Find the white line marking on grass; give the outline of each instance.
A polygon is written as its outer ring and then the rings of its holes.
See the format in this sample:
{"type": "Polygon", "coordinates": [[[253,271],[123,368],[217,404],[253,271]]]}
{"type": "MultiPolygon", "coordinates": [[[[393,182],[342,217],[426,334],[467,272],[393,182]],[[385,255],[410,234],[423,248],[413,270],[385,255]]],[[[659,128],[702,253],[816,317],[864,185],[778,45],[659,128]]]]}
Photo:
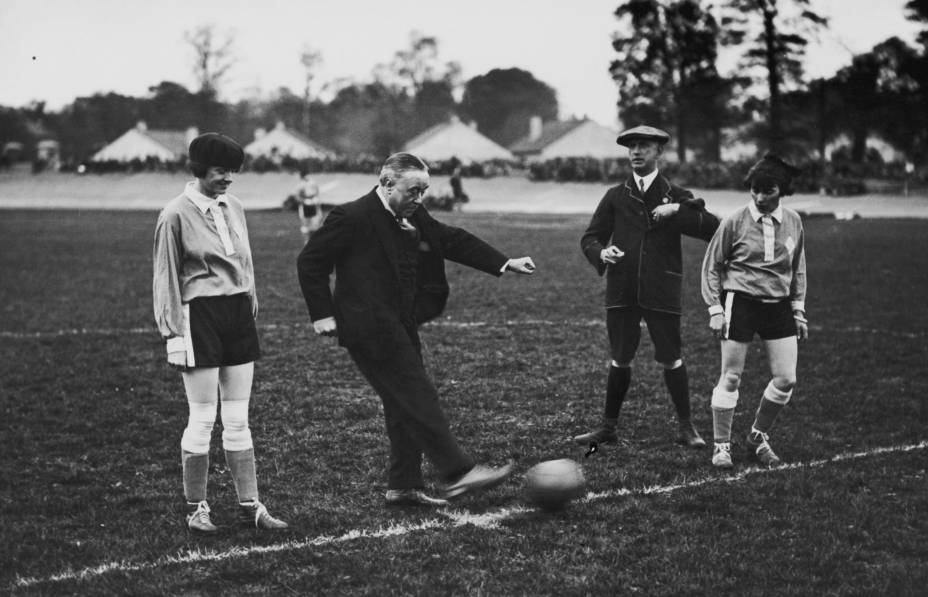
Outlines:
{"type": "Polygon", "coordinates": [[[153,561],[137,563],[119,562],[111,562],[75,571],[69,570],[43,578],[32,577],[18,578],[15,582],[15,587],[26,587],[41,584],[72,580],[81,581],[104,575],[109,571],[132,572],[150,570],[169,565],[221,561],[236,558],[247,557],[251,555],[301,550],[306,548],[319,547],[363,539],[376,539],[409,534],[413,532],[438,528],[446,526],[441,520],[424,520],[416,525],[396,525],[371,531],[363,529],[352,530],[340,536],[324,536],[308,539],[261,546],[235,547],[221,552],[213,551],[192,550],[173,556],[166,556],[153,561]]]}
{"type": "Polygon", "coordinates": [[[153,328],[105,329],[107,328],[96,329],[77,328],[73,329],[64,329],[52,331],[28,332],[20,332],[0,331],[0,338],[19,339],[31,339],[54,338],[70,336],[110,336],[127,335],[148,333],[157,335],[157,331],[153,328]]]}
{"type": "MultiPolygon", "coordinates": [[[[449,524],[432,518],[409,525],[395,525],[374,530],[356,529],[339,536],[324,536],[269,545],[235,547],[222,551],[190,551],[173,556],[167,556],[148,562],[110,562],[76,571],[70,570],[44,577],[18,577],[13,587],[26,587],[57,582],[90,580],[112,571],[130,572],[151,570],[170,565],[203,562],[215,562],[261,554],[303,550],[307,548],[322,547],[363,539],[376,539],[406,535],[420,531],[449,529],[449,524]]],[[[928,440],[915,444],[877,448],[859,452],[840,454],[830,458],[800,463],[793,463],[770,469],[755,467],[746,468],[738,473],[726,476],[713,476],[677,484],[589,493],[580,500],[585,503],[619,497],[661,495],[717,483],[729,484],[741,481],[749,476],[820,467],[830,464],[860,459],[885,454],[909,452],[928,448],[928,440]]],[[[490,530],[497,528],[500,523],[535,510],[526,506],[515,506],[482,513],[453,510],[438,512],[449,519],[452,527],[469,525],[490,530]]]]}
{"type": "Polygon", "coordinates": [[[525,320],[507,320],[500,322],[491,322],[487,321],[477,322],[461,322],[448,320],[442,321],[433,321],[428,323],[423,327],[443,327],[459,329],[477,327],[516,327],[520,326],[557,327],[605,327],[605,320],[578,320],[560,321],[537,319],[527,319],[525,320]]]}
{"type": "MultiPolygon", "coordinates": [[[[433,327],[458,329],[516,327],[605,327],[605,321],[600,319],[594,320],[568,320],[562,321],[539,319],[525,319],[523,320],[486,321],[464,321],[442,320],[434,321],[424,324],[425,328],[433,327]]],[[[15,339],[32,339],[55,338],[71,336],[111,336],[149,334],[155,337],[158,333],[154,327],[137,327],[125,329],[110,329],[104,328],[96,329],[78,328],[33,332],[0,331],[0,338],[15,339]]],[[[811,330],[817,333],[841,333],[875,335],[911,339],[925,338],[926,332],[907,332],[866,328],[855,326],[839,328],[828,328],[821,326],[811,326],[811,330]]],[[[310,327],[309,322],[292,322],[290,323],[274,323],[259,325],[258,330],[303,329],[310,327]]]]}

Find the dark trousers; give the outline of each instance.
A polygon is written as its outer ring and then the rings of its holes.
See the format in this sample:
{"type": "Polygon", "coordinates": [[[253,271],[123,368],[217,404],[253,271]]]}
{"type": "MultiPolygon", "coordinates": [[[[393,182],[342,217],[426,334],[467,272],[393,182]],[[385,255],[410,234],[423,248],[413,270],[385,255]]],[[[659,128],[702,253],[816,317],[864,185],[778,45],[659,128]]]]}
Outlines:
{"type": "Polygon", "coordinates": [[[388,475],[388,488],[393,489],[420,488],[424,486],[421,464],[423,454],[431,461],[445,481],[451,481],[470,470],[474,464],[473,460],[462,451],[452,433],[447,419],[440,405],[437,390],[427,374],[419,349],[410,340],[401,342],[386,359],[374,360],[360,350],[349,348],[349,353],[363,375],[382,399],[387,433],[391,447],[391,459],[388,475]]]}

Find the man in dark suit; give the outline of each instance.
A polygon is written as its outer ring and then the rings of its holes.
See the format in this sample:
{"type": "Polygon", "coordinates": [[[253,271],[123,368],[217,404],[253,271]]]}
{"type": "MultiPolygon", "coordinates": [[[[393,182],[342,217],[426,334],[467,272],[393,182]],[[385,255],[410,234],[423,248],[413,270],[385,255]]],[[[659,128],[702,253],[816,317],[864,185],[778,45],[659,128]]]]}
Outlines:
{"type": "Polygon", "coordinates": [[[709,241],[719,224],[719,219],[705,210],[704,202],[689,191],[671,183],[658,172],[658,162],[670,137],[666,132],[649,126],[638,126],[620,133],[617,143],[628,148],[633,175],[623,183],[608,190],[597,208],[581,241],[581,250],[600,275],[606,275],[607,328],[612,360],[608,375],[603,419],[600,427],[573,440],[594,450],[599,443],[616,443],[618,415],[630,384],[631,366],[640,341],[640,322],[644,318],[655,349],[655,359],[664,370],[664,376],[678,419],[678,442],[693,448],[706,446],[692,422],[687,371],[681,356],[681,308],[682,262],[681,234],[709,241]]]}
{"type": "Polygon", "coordinates": [[[530,257],[507,259],[502,253],[468,232],[436,221],[420,204],[430,182],[426,162],[408,152],[391,155],[381,169],[379,185],[362,198],[334,208],[297,258],[299,281],[316,334],[336,337],[382,400],[391,451],[386,502],[391,505],[442,506],[448,501],[426,495],[421,470],[422,455],[429,458],[443,478],[445,499],[499,484],[511,473],[512,464],[497,468],[477,464],[461,448],[451,432],[435,387],[424,369],[417,326],[441,313],[449,293],[443,260],[449,259],[499,277],[507,270],[528,275],[536,269],[530,257]],[[330,291],[329,279],[334,269],[336,275],[334,294],[330,291]]]}

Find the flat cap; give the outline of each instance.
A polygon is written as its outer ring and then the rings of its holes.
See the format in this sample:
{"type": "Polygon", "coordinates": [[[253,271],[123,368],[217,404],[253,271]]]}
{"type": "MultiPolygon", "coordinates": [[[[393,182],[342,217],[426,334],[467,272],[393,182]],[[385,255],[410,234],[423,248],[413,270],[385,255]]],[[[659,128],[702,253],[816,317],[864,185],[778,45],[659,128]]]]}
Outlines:
{"type": "Polygon", "coordinates": [[[195,138],[190,144],[188,152],[189,160],[206,166],[224,167],[234,171],[240,169],[244,161],[244,150],[236,141],[222,134],[213,132],[203,134],[195,138]]]}
{"type": "Polygon", "coordinates": [[[629,142],[635,139],[644,139],[656,141],[661,144],[666,144],[670,139],[669,133],[657,128],[645,125],[641,125],[626,130],[620,133],[616,139],[616,143],[623,146],[627,146],[629,142]]]}

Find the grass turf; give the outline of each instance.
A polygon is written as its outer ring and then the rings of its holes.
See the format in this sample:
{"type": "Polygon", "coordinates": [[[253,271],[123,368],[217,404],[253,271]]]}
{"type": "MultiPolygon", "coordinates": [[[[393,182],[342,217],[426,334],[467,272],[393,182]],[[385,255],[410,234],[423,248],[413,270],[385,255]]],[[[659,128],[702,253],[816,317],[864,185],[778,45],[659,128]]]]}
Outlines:
{"type": "MultiPolygon", "coordinates": [[[[249,218],[261,305],[259,324],[264,356],[257,366],[251,418],[263,497],[273,513],[292,523],[291,531],[270,535],[226,524],[217,537],[191,537],[182,525],[178,441],[187,416],[179,376],[164,365],[163,347],[153,326],[150,303],[150,248],[155,215],[149,212],[11,211],[0,217],[0,530],[0,585],[17,594],[597,594],[921,594],[928,577],[926,451],[883,454],[811,468],[796,468],[729,482],[710,467],[708,451],[690,452],[673,444],[673,412],[645,333],[619,430],[623,441],[586,460],[565,439],[598,421],[605,382],[606,342],[601,303],[604,285],[578,252],[586,217],[438,213],[438,218],[473,231],[513,256],[531,254],[539,268],[535,276],[494,278],[451,264],[452,298],[443,319],[422,329],[427,361],[457,435],[479,461],[518,460],[519,474],[539,460],[568,456],[582,461],[592,491],[632,492],[574,504],[561,514],[523,511],[519,476],[493,492],[456,502],[455,510],[481,513],[513,509],[494,529],[455,523],[438,513],[384,508],[382,498],[387,448],[379,402],[334,341],[313,336],[296,281],[294,264],[300,241],[291,213],[255,212],[249,218]],[[438,526],[393,536],[309,541],[431,520],[438,526]],[[165,556],[218,552],[271,547],[223,560],[170,563],[165,556]],[[126,565],[87,578],[50,580],[51,575],[112,562],[126,565]],[[710,480],[656,496],[635,490],[710,480]],[[304,542],[291,549],[274,548],[285,541],[304,542]],[[16,579],[41,579],[26,587],[16,579]]],[[[806,222],[812,338],[800,348],[799,387],[770,439],[786,462],[802,463],[845,453],[925,441],[926,277],[928,221],[812,219],[806,222]]],[[[718,354],[697,289],[702,243],[687,241],[684,335],[697,426],[711,436],[710,391],[718,374],[718,354]]],[[[734,429],[741,439],[768,377],[762,351],[756,343],[749,357],[734,429]]],[[[230,522],[235,497],[215,431],[210,498],[219,524],[230,522]]],[[[737,471],[748,464],[736,445],[737,471]]]]}

